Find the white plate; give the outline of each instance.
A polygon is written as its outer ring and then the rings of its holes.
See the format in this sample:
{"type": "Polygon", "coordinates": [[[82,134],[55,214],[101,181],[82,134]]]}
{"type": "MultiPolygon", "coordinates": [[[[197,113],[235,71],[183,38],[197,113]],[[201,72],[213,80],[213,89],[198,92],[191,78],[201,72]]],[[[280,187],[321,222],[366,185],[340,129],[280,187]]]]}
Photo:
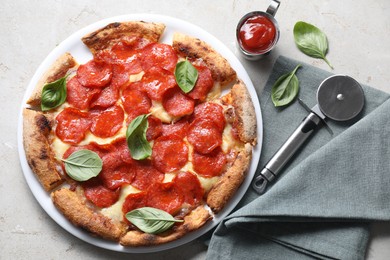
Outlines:
{"type": "Polygon", "coordinates": [[[262,143],[262,129],[263,129],[261,112],[258,98],[254,87],[247,73],[239,61],[231,51],[221,42],[216,38],[202,29],[190,23],[174,18],[160,15],[142,14],[131,14],[107,19],[97,22],[78,31],[65,40],[54,49],[42,63],[37,70],[29,84],[24,97],[19,116],[18,129],[18,147],[20,160],[24,175],[29,186],[36,199],[51,218],[66,230],[78,238],[96,246],[103,248],[121,252],[138,253],[144,253],[161,251],[179,246],[189,242],[204,234],[215,226],[232,211],[243,196],[250,185],[256,170],[260,155],[262,143]],[[215,215],[214,219],[201,228],[184,236],[183,238],[161,245],[149,247],[124,247],[115,242],[112,242],[95,237],[83,230],[74,226],[55,208],[48,193],[42,187],[31,170],[27,163],[23,146],[22,112],[27,100],[41,76],[58,57],[65,52],[70,52],[79,63],[84,63],[93,57],[80,39],[85,35],[110,23],[131,20],[142,20],[148,22],[161,22],[167,26],[161,41],[171,43],[172,36],[174,32],[181,32],[198,38],[205,41],[213,47],[228,60],[237,73],[239,78],[244,81],[250,92],[256,110],[258,130],[258,143],[253,152],[253,156],[247,177],[233,198],[224,208],[219,214],[215,215]]]}

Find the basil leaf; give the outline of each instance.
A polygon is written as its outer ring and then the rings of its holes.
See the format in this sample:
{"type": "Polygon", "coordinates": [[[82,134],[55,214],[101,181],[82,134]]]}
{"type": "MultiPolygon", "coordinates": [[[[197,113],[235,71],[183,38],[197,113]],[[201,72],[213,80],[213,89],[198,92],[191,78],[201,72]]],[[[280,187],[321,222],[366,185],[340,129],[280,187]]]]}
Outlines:
{"type": "Polygon", "coordinates": [[[41,99],[41,110],[43,111],[47,111],[51,109],[55,108],[61,105],[65,102],[67,97],[66,79],[67,75],[53,82],[45,84],[42,90],[41,99]]]}
{"type": "Polygon", "coordinates": [[[183,92],[187,93],[191,91],[194,87],[196,83],[198,76],[198,72],[196,68],[187,60],[176,63],[175,71],[175,73],[174,71],[176,81],[183,92]]]}
{"type": "Polygon", "coordinates": [[[65,170],[68,175],[73,179],[77,181],[85,181],[97,176],[102,169],[103,164],[101,158],[94,152],[89,150],[83,149],[84,150],[79,150],[73,153],[66,159],[61,159],[65,164],[65,170]]]}
{"type": "Polygon", "coordinates": [[[150,207],[142,207],[129,212],[125,215],[127,219],[145,233],[156,234],[163,232],[167,230],[173,226],[175,222],[183,222],[183,220],[178,220],[168,213],[162,210],[150,207]]]}
{"type": "Polygon", "coordinates": [[[292,102],[297,95],[299,90],[299,83],[298,79],[295,74],[297,70],[301,65],[297,65],[295,69],[291,72],[283,75],[278,79],[272,87],[271,92],[271,97],[275,107],[288,105],[291,101],[292,102]]]}
{"type": "Polygon", "coordinates": [[[149,142],[147,141],[146,137],[146,133],[148,126],[148,122],[147,117],[150,115],[144,114],[146,115],[141,115],[135,118],[129,125],[126,132],[126,138],[127,142],[132,158],[136,160],[142,160],[150,156],[152,152],[151,146],[149,142]]]}
{"type": "Polygon", "coordinates": [[[325,56],[328,50],[328,43],[326,35],[318,28],[308,23],[300,21],[295,24],[293,31],[295,42],[299,50],[310,57],[322,59],[329,65],[332,70],[334,68],[330,63],[325,56]]]}

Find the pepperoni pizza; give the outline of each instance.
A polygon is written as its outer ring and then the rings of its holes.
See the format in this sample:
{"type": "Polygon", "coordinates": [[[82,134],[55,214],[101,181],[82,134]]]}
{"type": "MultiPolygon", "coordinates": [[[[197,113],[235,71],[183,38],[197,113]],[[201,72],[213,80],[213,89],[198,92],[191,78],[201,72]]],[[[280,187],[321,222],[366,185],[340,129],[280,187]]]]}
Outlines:
{"type": "Polygon", "coordinates": [[[240,80],[225,58],[204,41],[179,33],[174,34],[172,44],[159,42],[165,28],[165,24],[130,21],[110,24],[81,38],[93,55],[92,59],[80,65],[69,52],[59,57],[41,79],[27,102],[28,107],[24,109],[23,139],[28,164],[46,191],[50,193],[53,202],[66,218],[75,225],[103,238],[114,240],[125,246],[151,246],[173,241],[201,227],[223,208],[232,197],[244,179],[251,159],[251,154],[257,135],[255,110],[245,84],[240,80]],[[157,218],[165,225],[159,214],[164,212],[174,219],[169,227],[161,231],[147,231],[127,215],[139,209],[144,221],[141,212],[159,209],[157,218]],[[183,90],[180,83],[184,76],[185,83],[190,83],[190,89],[183,90]],[[180,73],[179,63],[185,68],[180,73]]]}

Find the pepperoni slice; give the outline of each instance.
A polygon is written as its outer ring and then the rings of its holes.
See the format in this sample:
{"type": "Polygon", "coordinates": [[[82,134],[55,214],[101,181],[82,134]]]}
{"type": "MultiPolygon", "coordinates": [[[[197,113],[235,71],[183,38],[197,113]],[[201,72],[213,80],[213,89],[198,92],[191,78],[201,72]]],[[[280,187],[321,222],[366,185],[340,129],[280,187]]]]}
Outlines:
{"type": "Polygon", "coordinates": [[[92,119],[91,132],[95,135],[102,138],[114,136],[118,131],[122,128],[124,119],[124,114],[123,110],[120,106],[116,105],[104,110],[97,110],[91,111],[92,119]]]}
{"type": "Polygon", "coordinates": [[[146,192],[142,191],[138,193],[133,193],[128,195],[125,200],[122,207],[122,211],[124,215],[129,212],[133,210],[138,208],[145,207],[146,205],[146,192]]]}
{"type": "Polygon", "coordinates": [[[162,134],[163,136],[176,135],[182,138],[183,138],[186,136],[188,127],[189,127],[189,123],[187,119],[185,118],[183,118],[178,121],[170,124],[163,124],[162,127],[162,134]]]}
{"type": "MultiPolygon", "coordinates": [[[[138,90],[136,88],[128,87],[122,93],[122,102],[124,109],[129,116],[131,120],[140,115],[149,113],[152,104],[150,99],[149,98],[145,93],[138,90]]],[[[133,83],[132,85],[133,85],[137,83],[133,83]]],[[[138,85],[142,83],[138,83],[137,85],[138,85]]]]}
{"type": "Polygon", "coordinates": [[[146,133],[146,137],[148,141],[154,140],[158,138],[162,134],[163,128],[161,120],[155,117],[151,116],[149,116],[148,119],[148,128],[146,133]]]}
{"type": "Polygon", "coordinates": [[[78,77],[72,77],[67,83],[67,102],[74,107],[79,109],[82,110],[89,108],[91,101],[102,91],[99,89],[88,88],[81,85],[77,78],[78,77]]]}
{"type": "Polygon", "coordinates": [[[101,91],[98,95],[96,99],[91,103],[90,107],[94,107],[107,108],[115,104],[119,97],[119,91],[118,87],[112,84],[110,84],[101,91]]]}
{"type": "Polygon", "coordinates": [[[125,184],[131,184],[135,176],[135,172],[133,166],[118,160],[117,156],[113,155],[106,155],[103,159],[103,167],[102,171],[99,175],[103,182],[105,187],[110,188],[108,189],[114,190],[121,186],[125,184]]]}
{"type": "Polygon", "coordinates": [[[196,152],[193,153],[192,157],[192,161],[194,169],[197,173],[203,176],[208,178],[211,177],[219,176],[222,172],[222,170],[226,164],[227,158],[226,160],[226,156],[220,148],[218,147],[208,154],[200,154],[196,152]]]}
{"type": "Polygon", "coordinates": [[[204,191],[200,183],[198,178],[193,174],[189,172],[181,172],[177,174],[173,180],[181,191],[184,197],[184,202],[194,206],[195,205],[199,204],[201,202],[204,195],[204,191]]]}
{"type": "Polygon", "coordinates": [[[107,153],[111,151],[111,146],[110,144],[106,145],[100,145],[94,142],[88,143],[90,144],[79,146],[71,146],[64,152],[63,157],[64,159],[68,158],[71,154],[79,150],[86,149],[86,150],[90,150],[98,154],[101,159],[106,153],[107,153]]]}
{"type": "Polygon", "coordinates": [[[157,208],[165,211],[173,215],[178,212],[184,200],[184,196],[183,195],[174,182],[169,182],[167,183],[155,183],[149,187],[147,197],[147,206],[157,208]]]}
{"type": "Polygon", "coordinates": [[[128,147],[127,142],[125,137],[121,138],[119,138],[112,142],[111,144],[114,148],[115,153],[119,154],[122,161],[129,164],[134,164],[135,162],[132,158],[128,147]]]}
{"type": "Polygon", "coordinates": [[[136,175],[132,183],[132,187],[133,186],[140,190],[145,190],[154,183],[158,182],[162,182],[164,178],[164,173],[161,172],[156,169],[149,160],[145,160],[137,163],[135,167],[136,175]]]}
{"type": "Polygon", "coordinates": [[[188,159],[188,148],[186,144],[180,137],[172,135],[173,136],[162,136],[155,140],[152,150],[152,162],[155,167],[159,170],[163,172],[172,172],[180,169],[187,163],[188,159]]]}
{"type": "Polygon", "coordinates": [[[77,71],[77,78],[82,85],[86,87],[97,88],[101,88],[106,86],[110,81],[112,76],[112,72],[111,65],[102,61],[91,60],[84,64],[80,65],[77,71]]]}
{"type": "MultiPolygon", "coordinates": [[[[127,75],[140,73],[142,70],[141,62],[140,61],[139,56],[136,52],[132,51],[133,52],[125,54],[120,50],[114,50],[110,49],[112,50],[105,50],[98,52],[95,56],[95,60],[101,60],[107,63],[112,65],[114,71],[114,67],[120,65],[125,69],[128,74],[127,75]]],[[[114,45],[113,49],[116,46],[114,45]]]]}
{"type": "Polygon", "coordinates": [[[224,115],[222,106],[218,104],[210,102],[206,102],[199,105],[195,107],[193,115],[193,119],[197,119],[199,118],[208,120],[213,122],[221,132],[224,130],[226,120],[224,115]]]}
{"type": "Polygon", "coordinates": [[[125,66],[127,71],[131,74],[136,74],[142,72],[142,67],[140,58],[140,54],[139,50],[149,43],[147,40],[143,40],[137,37],[127,37],[127,38],[116,44],[112,47],[111,51],[113,55],[116,59],[115,58],[115,63],[120,63],[125,66]]]}
{"type": "Polygon", "coordinates": [[[161,100],[163,95],[165,91],[176,86],[176,81],[173,73],[167,70],[157,67],[152,67],[143,75],[142,80],[143,84],[143,88],[151,99],[156,100],[161,100]]]}
{"type": "Polygon", "coordinates": [[[90,121],[88,113],[86,113],[74,108],[69,107],[64,109],[61,113],[57,115],[56,119],[57,123],[56,130],[56,134],[63,142],[71,144],[76,144],[82,141],[85,137],[86,132],[88,131],[91,125],[91,121],[90,121]]]}
{"type": "Polygon", "coordinates": [[[210,70],[208,67],[199,65],[194,65],[198,72],[198,78],[194,87],[191,92],[188,93],[188,96],[194,99],[202,101],[207,97],[207,95],[214,85],[214,81],[210,70]]]}
{"type": "Polygon", "coordinates": [[[112,67],[113,75],[110,84],[119,89],[124,86],[129,82],[129,79],[131,71],[127,69],[127,67],[123,64],[113,64],[112,67]]]}
{"type": "Polygon", "coordinates": [[[196,151],[202,154],[208,154],[212,152],[215,148],[219,147],[222,143],[222,134],[213,122],[208,120],[202,119],[198,119],[192,122],[188,131],[187,137],[188,141],[192,144],[195,150],[196,151]]]}
{"type": "Polygon", "coordinates": [[[162,43],[153,43],[144,48],[142,54],[142,66],[145,72],[154,67],[158,66],[166,70],[173,72],[175,68],[176,64],[178,60],[178,56],[172,47],[173,46],[162,43]]]}
{"type": "Polygon", "coordinates": [[[141,50],[145,47],[150,44],[150,41],[144,38],[142,38],[135,36],[126,36],[128,37],[123,37],[120,42],[118,42],[112,46],[111,51],[111,61],[115,63],[127,63],[132,62],[137,59],[138,59],[141,53],[140,49],[141,50]]]}
{"type": "Polygon", "coordinates": [[[102,184],[99,179],[95,178],[94,178],[82,183],[82,187],[83,185],[85,197],[95,205],[98,207],[103,208],[108,207],[114,204],[119,198],[120,193],[120,189],[115,190],[111,190],[102,185],[102,184]]]}
{"type": "Polygon", "coordinates": [[[183,93],[179,87],[175,87],[166,91],[163,96],[163,106],[166,111],[171,115],[177,117],[181,117],[183,116],[192,114],[194,107],[195,103],[193,99],[187,96],[183,93]]]}

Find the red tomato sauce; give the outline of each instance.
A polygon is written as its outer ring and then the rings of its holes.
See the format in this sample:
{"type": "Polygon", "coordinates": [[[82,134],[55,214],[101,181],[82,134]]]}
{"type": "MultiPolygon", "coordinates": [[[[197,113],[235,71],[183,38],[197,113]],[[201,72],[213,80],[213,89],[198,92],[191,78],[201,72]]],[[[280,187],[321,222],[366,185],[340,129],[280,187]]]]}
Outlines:
{"type": "Polygon", "coordinates": [[[276,38],[276,30],[275,26],[271,20],[264,16],[260,15],[254,15],[256,16],[249,17],[242,25],[240,29],[239,36],[240,42],[243,48],[247,51],[253,53],[263,53],[267,51],[273,45],[276,38]]]}

